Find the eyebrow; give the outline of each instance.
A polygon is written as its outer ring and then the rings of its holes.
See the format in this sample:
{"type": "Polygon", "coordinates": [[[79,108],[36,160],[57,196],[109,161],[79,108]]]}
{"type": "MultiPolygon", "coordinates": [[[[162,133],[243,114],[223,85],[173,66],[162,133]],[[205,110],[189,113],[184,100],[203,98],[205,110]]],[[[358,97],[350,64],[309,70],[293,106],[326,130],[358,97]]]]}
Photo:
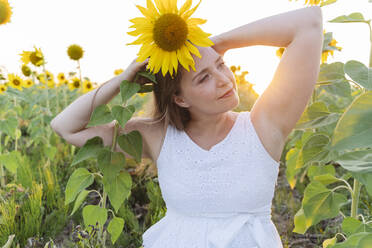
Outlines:
{"type": "MultiPolygon", "coordinates": [[[[204,73],[204,72],[208,70],[208,67],[206,67],[193,77],[192,81],[196,80],[194,79],[196,78],[200,75],[204,73]]],[[[221,61],[222,57],[220,54],[215,62],[216,64],[220,59],[221,61]]]]}

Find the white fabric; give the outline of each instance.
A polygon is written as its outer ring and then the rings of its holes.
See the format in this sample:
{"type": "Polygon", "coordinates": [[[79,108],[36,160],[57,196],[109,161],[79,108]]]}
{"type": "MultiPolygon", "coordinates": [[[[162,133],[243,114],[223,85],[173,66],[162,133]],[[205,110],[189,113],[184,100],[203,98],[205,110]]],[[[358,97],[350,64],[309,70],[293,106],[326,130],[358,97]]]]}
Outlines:
{"type": "Polygon", "coordinates": [[[250,111],[240,112],[231,130],[225,138],[208,151],[199,146],[183,131],[179,131],[169,124],[157,163],[159,185],[167,208],[166,215],[143,233],[143,248],[283,248],[280,237],[274,224],[271,219],[271,206],[280,165],[268,153],[261,142],[250,119],[250,111]]]}

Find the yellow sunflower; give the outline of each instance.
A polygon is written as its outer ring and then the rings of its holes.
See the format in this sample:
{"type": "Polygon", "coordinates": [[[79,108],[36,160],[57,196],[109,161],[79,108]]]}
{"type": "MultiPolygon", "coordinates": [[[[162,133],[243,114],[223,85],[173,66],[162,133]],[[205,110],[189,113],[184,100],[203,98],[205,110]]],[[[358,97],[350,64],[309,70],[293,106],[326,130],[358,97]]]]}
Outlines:
{"type": "Polygon", "coordinates": [[[82,58],[83,56],[84,51],[81,46],[74,44],[72,45],[70,45],[67,50],[67,53],[70,58],[70,59],[74,60],[78,60],[82,58]]]}
{"type": "Polygon", "coordinates": [[[23,82],[22,78],[21,78],[18,76],[12,73],[10,73],[9,75],[8,73],[9,86],[11,87],[19,90],[22,91],[23,82]]]}
{"type": "Polygon", "coordinates": [[[49,88],[54,88],[56,83],[55,83],[54,79],[50,79],[52,80],[48,80],[47,85],[49,88]]]}
{"type": "Polygon", "coordinates": [[[4,95],[6,90],[7,90],[7,86],[3,85],[5,84],[0,84],[0,94],[4,95]]]}
{"type": "Polygon", "coordinates": [[[44,75],[46,74],[43,73],[41,73],[36,76],[36,77],[41,83],[45,84],[46,80],[45,82],[45,76],[44,75]]]}
{"type": "Polygon", "coordinates": [[[0,0],[0,26],[1,24],[5,24],[9,22],[10,22],[10,18],[12,14],[12,11],[10,6],[8,0],[0,0]]]}
{"type": "Polygon", "coordinates": [[[62,72],[57,75],[57,76],[59,83],[61,81],[65,81],[66,79],[65,74],[64,76],[64,72],[63,74],[62,72]]]}
{"type": "Polygon", "coordinates": [[[47,79],[48,81],[53,80],[54,80],[54,76],[53,73],[49,72],[51,71],[46,70],[47,79]]]}
{"type": "MultiPolygon", "coordinates": [[[[38,48],[34,47],[35,51],[31,52],[26,52],[24,56],[25,56],[29,55],[28,59],[32,64],[36,66],[40,66],[44,64],[44,57],[42,52],[41,49],[36,49],[38,48]]],[[[27,61],[27,58],[24,59],[27,61]]],[[[26,63],[25,60],[24,62],[26,63]]]]}
{"type": "Polygon", "coordinates": [[[34,85],[34,81],[32,79],[28,79],[24,81],[24,86],[25,88],[29,88],[34,85]]]}
{"type": "Polygon", "coordinates": [[[73,80],[71,81],[73,82],[69,83],[68,87],[69,85],[69,90],[72,91],[75,89],[80,89],[81,87],[81,83],[79,78],[75,77],[71,79],[73,80]]]}
{"type": "MultiPolygon", "coordinates": [[[[322,52],[321,61],[322,63],[326,63],[329,55],[330,53],[333,57],[334,55],[334,50],[325,50],[322,52]]],[[[341,51],[342,49],[342,47],[339,47],[335,45],[338,43],[335,39],[332,38],[331,42],[328,43],[328,47],[329,46],[335,47],[338,51],[341,51]]],[[[323,33],[325,34],[326,32],[324,29],[323,33]]]]}
{"type": "Polygon", "coordinates": [[[93,85],[90,81],[86,80],[84,80],[83,85],[83,93],[86,93],[92,90],[93,89],[93,85]]]}
{"type": "Polygon", "coordinates": [[[148,67],[153,73],[157,73],[161,67],[163,76],[169,71],[171,76],[173,75],[173,69],[177,74],[178,61],[188,72],[190,65],[196,72],[195,63],[190,53],[191,52],[201,59],[201,55],[198,50],[194,45],[205,47],[215,45],[208,37],[212,35],[203,31],[196,25],[203,24],[207,21],[199,18],[190,18],[200,4],[201,0],[194,8],[190,9],[193,0],[187,0],[178,11],[177,4],[177,0],[154,0],[157,10],[151,0],[147,0],[147,8],[137,5],[136,6],[145,17],[139,17],[129,20],[133,23],[132,27],[137,29],[128,33],[129,35],[136,36],[141,35],[138,39],[126,45],[142,45],[138,54],[137,62],[142,62],[149,57],[148,67]]]}
{"type": "Polygon", "coordinates": [[[23,74],[23,75],[27,77],[31,75],[31,69],[25,64],[23,64],[21,68],[21,70],[23,74]]]}
{"type": "Polygon", "coordinates": [[[59,80],[57,84],[57,88],[58,87],[65,85],[68,85],[69,83],[67,79],[66,79],[62,81],[59,80]]]}

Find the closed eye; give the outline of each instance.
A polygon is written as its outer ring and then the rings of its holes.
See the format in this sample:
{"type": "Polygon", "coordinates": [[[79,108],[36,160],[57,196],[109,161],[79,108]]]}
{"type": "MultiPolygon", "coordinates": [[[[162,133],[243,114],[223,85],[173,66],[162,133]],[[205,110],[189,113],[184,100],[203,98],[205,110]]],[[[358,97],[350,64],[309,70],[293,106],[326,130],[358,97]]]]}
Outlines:
{"type": "MultiPolygon", "coordinates": [[[[207,74],[198,82],[200,83],[204,81],[209,75],[207,74]]],[[[220,68],[221,66],[224,67],[225,66],[225,62],[223,62],[219,64],[220,68]]]]}

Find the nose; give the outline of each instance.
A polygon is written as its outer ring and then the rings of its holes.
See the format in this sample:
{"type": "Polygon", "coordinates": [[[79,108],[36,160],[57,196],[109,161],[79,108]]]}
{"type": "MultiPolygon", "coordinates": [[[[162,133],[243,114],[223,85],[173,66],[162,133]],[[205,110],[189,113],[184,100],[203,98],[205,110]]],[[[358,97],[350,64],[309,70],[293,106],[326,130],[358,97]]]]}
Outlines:
{"type": "Polygon", "coordinates": [[[227,84],[232,84],[232,82],[230,78],[225,72],[218,70],[216,70],[215,73],[216,80],[218,87],[223,87],[227,84]]]}

